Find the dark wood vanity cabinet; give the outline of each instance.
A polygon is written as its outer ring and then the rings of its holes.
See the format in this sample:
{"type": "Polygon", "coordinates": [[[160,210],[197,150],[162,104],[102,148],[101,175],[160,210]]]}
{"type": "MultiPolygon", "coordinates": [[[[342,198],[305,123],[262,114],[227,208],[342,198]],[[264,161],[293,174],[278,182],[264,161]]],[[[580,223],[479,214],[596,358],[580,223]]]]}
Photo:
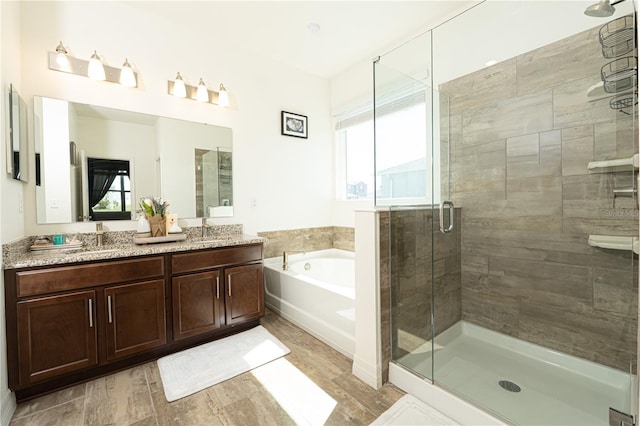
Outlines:
{"type": "Polygon", "coordinates": [[[264,294],[262,264],[262,243],[248,245],[55,266],[5,270],[5,297],[9,388],[15,391],[17,399],[21,400],[118,370],[202,343],[213,340],[256,325],[264,314],[264,294]]]}
{"type": "Polygon", "coordinates": [[[172,255],[173,329],[174,339],[182,339],[206,333],[224,327],[257,319],[264,315],[264,295],[262,253],[262,245],[256,245],[203,251],[172,255]]]}
{"type": "Polygon", "coordinates": [[[5,271],[6,306],[10,386],[18,388],[73,372],[77,372],[162,345],[166,343],[165,281],[166,263],[164,255],[144,258],[13,271],[5,271]]]}

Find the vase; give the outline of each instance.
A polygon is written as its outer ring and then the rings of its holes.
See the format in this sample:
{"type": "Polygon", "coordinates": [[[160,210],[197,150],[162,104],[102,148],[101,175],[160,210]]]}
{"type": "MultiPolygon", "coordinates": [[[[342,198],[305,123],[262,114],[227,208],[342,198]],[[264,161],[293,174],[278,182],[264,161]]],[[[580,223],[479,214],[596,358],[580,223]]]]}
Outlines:
{"type": "Polygon", "coordinates": [[[156,215],[152,216],[148,216],[147,219],[150,225],[151,231],[151,237],[161,237],[166,236],[166,225],[165,218],[160,215],[156,215]]]}

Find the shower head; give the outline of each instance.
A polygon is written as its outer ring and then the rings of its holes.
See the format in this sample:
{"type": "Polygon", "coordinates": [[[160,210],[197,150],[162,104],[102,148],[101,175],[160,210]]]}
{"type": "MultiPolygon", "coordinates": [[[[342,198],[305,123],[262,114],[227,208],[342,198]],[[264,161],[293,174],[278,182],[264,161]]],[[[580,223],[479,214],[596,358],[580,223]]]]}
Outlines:
{"type": "Polygon", "coordinates": [[[584,12],[586,15],[594,17],[608,17],[613,15],[616,9],[610,4],[610,0],[600,0],[599,2],[588,7],[586,9],[584,12]]]}

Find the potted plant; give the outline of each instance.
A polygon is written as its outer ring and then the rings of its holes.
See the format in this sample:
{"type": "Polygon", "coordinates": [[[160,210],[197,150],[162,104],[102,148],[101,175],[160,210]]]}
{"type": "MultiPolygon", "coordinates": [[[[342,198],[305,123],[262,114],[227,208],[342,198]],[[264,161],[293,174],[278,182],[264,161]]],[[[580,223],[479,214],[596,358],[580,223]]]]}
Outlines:
{"type": "Polygon", "coordinates": [[[166,236],[166,226],[165,215],[168,214],[168,209],[169,203],[160,198],[156,199],[152,196],[140,199],[140,206],[145,215],[150,225],[151,231],[151,236],[154,237],[166,236]]]}

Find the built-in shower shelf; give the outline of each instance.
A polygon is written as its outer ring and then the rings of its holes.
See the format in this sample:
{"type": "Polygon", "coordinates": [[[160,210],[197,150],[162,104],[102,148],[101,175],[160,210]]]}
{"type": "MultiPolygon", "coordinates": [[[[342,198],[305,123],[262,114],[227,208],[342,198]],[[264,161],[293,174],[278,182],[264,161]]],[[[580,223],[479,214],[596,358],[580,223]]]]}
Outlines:
{"type": "Polygon", "coordinates": [[[632,251],[637,254],[640,254],[640,242],[637,237],[614,236],[602,235],[589,235],[588,240],[589,246],[615,250],[623,250],[632,251]]]}
{"type": "Polygon", "coordinates": [[[618,172],[638,170],[640,162],[639,154],[636,154],[631,157],[623,159],[619,159],[595,161],[589,162],[587,168],[590,173],[597,173],[618,172]]]}

